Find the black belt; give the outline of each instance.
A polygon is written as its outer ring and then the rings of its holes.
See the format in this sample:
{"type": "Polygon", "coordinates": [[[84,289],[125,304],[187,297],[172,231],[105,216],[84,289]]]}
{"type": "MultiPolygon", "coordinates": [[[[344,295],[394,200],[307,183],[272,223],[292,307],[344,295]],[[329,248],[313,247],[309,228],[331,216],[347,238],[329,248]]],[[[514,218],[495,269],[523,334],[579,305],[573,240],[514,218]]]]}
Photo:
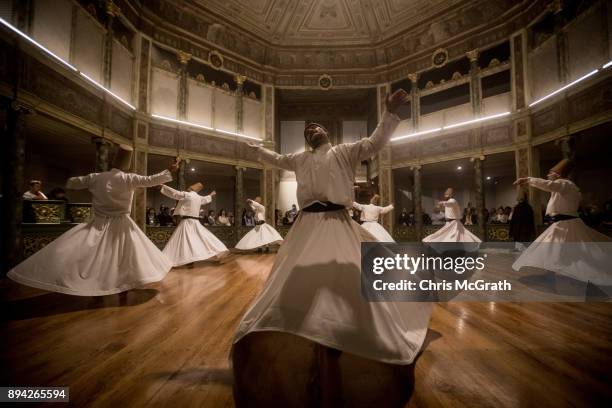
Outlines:
{"type": "Polygon", "coordinates": [[[192,219],[201,220],[201,218],[192,216],[181,216],[181,219],[192,219]]]}
{"type": "Polygon", "coordinates": [[[260,221],[256,221],[255,224],[256,225],[261,225],[265,223],[265,221],[263,220],[258,220],[260,221]]]}
{"type": "Polygon", "coordinates": [[[563,214],[556,214],[558,215],[550,216],[549,217],[552,223],[556,223],[555,222],[573,219],[579,218],[576,216],[569,215],[563,214]]]}
{"type": "Polygon", "coordinates": [[[461,220],[459,219],[454,219],[448,218],[444,218],[445,223],[446,222],[450,222],[458,220],[461,220]]]}
{"type": "Polygon", "coordinates": [[[315,213],[322,212],[345,210],[345,206],[326,201],[322,203],[320,202],[316,202],[312,204],[307,207],[302,209],[302,211],[315,213]]]}

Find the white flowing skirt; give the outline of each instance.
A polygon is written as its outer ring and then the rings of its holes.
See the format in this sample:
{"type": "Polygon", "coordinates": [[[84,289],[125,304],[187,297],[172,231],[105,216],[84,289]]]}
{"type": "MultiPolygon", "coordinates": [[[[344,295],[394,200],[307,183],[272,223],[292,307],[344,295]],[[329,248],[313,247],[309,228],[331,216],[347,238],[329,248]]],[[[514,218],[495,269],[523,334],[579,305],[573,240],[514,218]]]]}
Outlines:
{"type": "Polygon", "coordinates": [[[102,296],[126,291],[145,284],[162,280],[172,267],[170,260],[154,245],[128,215],[116,217],[106,217],[94,216],[90,221],[77,225],[9,271],[8,277],[22,284],[40,289],[73,295],[88,296],[102,296]]]}
{"type": "Polygon", "coordinates": [[[208,230],[196,219],[183,219],[176,228],[162,252],[170,259],[174,266],[180,266],[194,262],[201,261],[225,255],[228,251],[227,247],[212,233],[208,230]]]}
{"type": "Polygon", "coordinates": [[[612,239],[585,225],[580,218],[555,222],[544,231],[521,255],[514,263],[512,267],[517,271],[523,267],[533,267],[547,270],[571,277],[575,279],[600,285],[608,286],[612,285],[612,268],[610,251],[612,247],[612,239]]]}
{"type": "Polygon", "coordinates": [[[283,240],[282,236],[271,226],[266,223],[255,226],[237,243],[235,248],[241,250],[252,250],[270,245],[281,244],[283,240]]]}
{"type": "Polygon", "coordinates": [[[382,225],[377,222],[368,221],[361,223],[361,227],[365,229],[372,235],[376,238],[377,241],[382,242],[395,242],[391,235],[387,231],[382,225]]]}
{"type": "Polygon", "coordinates": [[[243,318],[236,333],[235,342],[239,342],[248,333],[262,331],[276,331],[292,333],[323,345],[374,360],[396,364],[411,364],[418,353],[426,335],[432,307],[431,303],[387,302],[369,302],[362,296],[361,283],[361,244],[365,231],[352,221],[346,210],[316,213],[301,212],[277,255],[265,287],[243,318]]]}
{"type": "Polygon", "coordinates": [[[454,249],[472,252],[478,250],[479,246],[482,241],[465,227],[460,220],[455,220],[451,221],[448,221],[442,228],[422,239],[422,242],[427,243],[433,243],[432,247],[439,252],[443,252],[445,250],[454,249]],[[451,246],[442,244],[436,247],[435,243],[462,243],[455,248],[451,246]]]}

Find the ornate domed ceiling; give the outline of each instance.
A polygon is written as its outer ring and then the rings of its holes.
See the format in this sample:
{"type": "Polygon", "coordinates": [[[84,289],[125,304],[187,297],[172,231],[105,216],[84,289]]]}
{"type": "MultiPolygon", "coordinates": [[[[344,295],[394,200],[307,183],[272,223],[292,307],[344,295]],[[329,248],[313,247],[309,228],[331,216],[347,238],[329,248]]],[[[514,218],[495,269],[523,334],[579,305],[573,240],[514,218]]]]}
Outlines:
{"type": "Polygon", "coordinates": [[[215,14],[222,19],[226,19],[228,23],[256,35],[271,44],[283,46],[323,45],[327,46],[350,45],[373,45],[420,24],[442,13],[452,12],[462,0],[233,0],[229,1],[217,0],[197,0],[198,7],[215,14]]]}

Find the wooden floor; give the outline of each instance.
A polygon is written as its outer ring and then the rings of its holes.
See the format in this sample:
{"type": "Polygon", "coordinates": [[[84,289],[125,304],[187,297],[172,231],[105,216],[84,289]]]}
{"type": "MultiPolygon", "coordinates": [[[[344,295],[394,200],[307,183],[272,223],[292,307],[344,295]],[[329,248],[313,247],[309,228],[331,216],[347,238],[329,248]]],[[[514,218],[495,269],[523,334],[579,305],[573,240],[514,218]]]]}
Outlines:
{"type": "MultiPolygon", "coordinates": [[[[223,265],[199,264],[193,269],[174,269],[162,283],[125,294],[98,298],[73,297],[29,289],[6,280],[0,283],[0,295],[4,301],[0,385],[70,386],[70,401],[77,406],[130,407],[146,405],[223,407],[232,405],[232,375],[227,361],[234,331],[247,307],[263,285],[274,259],[274,254],[232,256],[223,265]]],[[[522,407],[602,406],[612,401],[612,303],[460,303],[436,304],[425,348],[416,365],[416,386],[409,407],[467,406],[522,407]]]]}

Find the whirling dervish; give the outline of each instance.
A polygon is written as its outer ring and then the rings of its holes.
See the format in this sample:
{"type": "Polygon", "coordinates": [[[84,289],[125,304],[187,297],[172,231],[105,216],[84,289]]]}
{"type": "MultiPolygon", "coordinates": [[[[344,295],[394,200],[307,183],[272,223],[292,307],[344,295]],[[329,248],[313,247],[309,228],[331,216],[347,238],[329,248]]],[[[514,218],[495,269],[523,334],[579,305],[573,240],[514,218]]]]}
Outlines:
{"type": "Polygon", "coordinates": [[[172,180],[171,171],[177,171],[180,158],[176,159],[166,171],[150,176],[143,176],[129,172],[133,148],[127,145],[120,145],[115,155],[113,168],[109,171],[70,178],[65,187],[69,189],[88,189],[92,195],[92,216],[89,220],[74,227],[9,271],[8,277],[22,284],[41,289],[73,295],[88,296],[102,296],[126,291],[145,284],[162,280],[172,267],[170,260],[153,244],[130,217],[134,189],[141,187],[152,187],[172,180]]]}
{"type": "Polygon", "coordinates": [[[379,217],[392,211],[394,208],[393,204],[383,207],[379,206],[380,198],[379,194],[375,194],[371,199],[369,204],[360,204],[356,202],[353,203],[353,208],[358,209],[361,213],[361,220],[362,222],[361,227],[366,230],[380,242],[395,242],[392,237],[387,231],[379,222],[379,217]]]}
{"type": "Polygon", "coordinates": [[[250,230],[235,246],[236,249],[244,251],[254,250],[263,251],[261,250],[268,251],[270,246],[279,245],[283,242],[282,236],[271,226],[265,222],[265,214],[266,208],[261,204],[262,198],[258,196],[253,200],[248,198],[247,203],[251,208],[255,215],[255,227],[250,230]]]}
{"type": "MultiPolygon", "coordinates": [[[[372,135],[357,142],[331,146],[327,129],[316,123],[308,124],[304,131],[305,142],[313,149],[301,153],[281,155],[254,144],[248,145],[258,153],[261,162],[296,173],[298,203],[301,211],[279,251],[264,288],[243,318],[236,333],[233,355],[236,396],[238,405],[256,400],[261,405],[279,403],[279,399],[262,390],[259,384],[282,384],[287,387],[281,396],[288,401],[307,401],[308,379],[315,375],[322,384],[323,393],[341,392],[338,388],[327,387],[323,367],[311,362],[337,358],[342,353],[342,365],[361,358],[367,374],[386,372],[412,363],[419,352],[426,334],[431,311],[430,303],[369,302],[361,294],[361,243],[364,230],[350,218],[347,209],[354,204],[353,184],[357,165],[380,151],[389,140],[400,120],[394,112],[409,99],[405,91],[399,90],[385,100],[386,110],[372,135]],[[245,373],[263,366],[268,367],[255,381],[245,373]],[[269,359],[276,361],[273,368],[269,359]]],[[[395,398],[397,390],[392,383],[349,386],[349,380],[342,392],[354,395],[364,392],[380,396],[383,405],[387,398],[395,398]]],[[[360,376],[358,368],[354,375],[360,376]]]]}
{"type": "Polygon", "coordinates": [[[217,192],[213,191],[208,195],[202,196],[198,194],[204,187],[202,183],[198,182],[189,187],[187,191],[178,191],[166,185],[161,186],[161,194],[178,201],[173,214],[181,217],[181,221],[174,231],[162,252],[172,261],[174,267],[211,259],[219,259],[228,253],[227,247],[213,234],[202,225],[199,216],[201,207],[210,203],[217,192]]]}
{"type": "Polygon", "coordinates": [[[609,255],[612,250],[612,239],[605,235],[587,226],[578,216],[578,209],[581,199],[580,189],[568,177],[573,168],[573,162],[567,159],[563,159],[549,170],[546,179],[531,177],[520,178],[515,181],[515,185],[527,184],[538,189],[551,193],[546,209],[546,213],[551,219],[552,223],[521,255],[513,264],[513,269],[519,271],[523,266],[539,268],[565,275],[584,282],[591,282],[597,285],[608,286],[612,285],[612,272],[609,255]]]}
{"type": "MultiPolygon", "coordinates": [[[[468,230],[461,222],[462,214],[461,207],[455,198],[453,189],[449,187],[444,194],[445,200],[439,201],[438,205],[444,208],[445,224],[442,228],[422,239],[424,243],[437,242],[452,242],[475,243],[480,244],[482,241],[475,235],[468,230]]],[[[476,248],[469,244],[465,249],[471,250],[476,248]]]]}

